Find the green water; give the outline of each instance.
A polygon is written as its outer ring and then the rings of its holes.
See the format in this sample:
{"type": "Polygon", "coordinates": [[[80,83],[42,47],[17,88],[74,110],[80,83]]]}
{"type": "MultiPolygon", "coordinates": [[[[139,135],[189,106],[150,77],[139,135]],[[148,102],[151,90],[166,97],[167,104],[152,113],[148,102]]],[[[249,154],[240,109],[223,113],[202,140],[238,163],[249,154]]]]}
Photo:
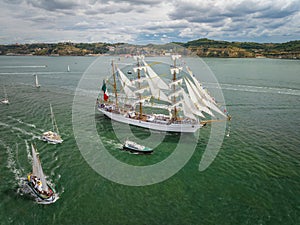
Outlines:
{"type": "MultiPolygon", "coordinates": [[[[220,82],[228,110],[233,117],[230,128],[230,137],[225,137],[220,151],[213,163],[204,172],[199,172],[198,166],[207,144],[210,133],[210,126],[201,129],[197,147],[192,157],[180,171],[167,180],[154,185],[135,187],[118,184],[108,180],[97,173],[87,164],[78,148],[73,134],[72,119],[72,106],[75,90],[84,72],[96,58],[90,57],[0,57],[0,97],[5,86],[11,105],[0,105],[0,200],[0,224],[164,224],[300,224],[300,156],[299,152],[300,140],[300,92],[299,61],[259,59],[204,59],[220,82]],[[57,190],[60,198],[54,204],[46,205],[37,204],[28,194],[22,193],[22,179],[31,171],[29,148],[31,142],[35,143],[39,152],[44,171],[57,190]],[[50,145],[39,140],[40,133],[51,128],[49,104],[51,101],[60,132],[64,140],[63,145],[50,145]],[[33,87],[34,73],[38,74],[41,88],[37,89],[33,87]],[[69,64],[71,71],[66,72],[69,64]]],[[[111,155],[123,162],[134,165],[149,165],[163,160],[169,156],[178,140],[178,134],[168,134],[153,155],[147,156],[132,155],[119,150],[121,145],[114,135],[110,121],[97,112],[95,118],[98,134],[111,155]]],[[[99,76],[91,87],[79,91],[83,94],[97,93],[103,78],[108,75],[110,64],[108,58],[104,58],[99,76]]],[[[132,132],[141,140],[151,134],[145,129],[131,128],[132,132]]],[[[116,123],[117,128],[122,132],[123,126],[116,123]]],[[[214,86],[208,82],[206,86],[214,86]]]]}

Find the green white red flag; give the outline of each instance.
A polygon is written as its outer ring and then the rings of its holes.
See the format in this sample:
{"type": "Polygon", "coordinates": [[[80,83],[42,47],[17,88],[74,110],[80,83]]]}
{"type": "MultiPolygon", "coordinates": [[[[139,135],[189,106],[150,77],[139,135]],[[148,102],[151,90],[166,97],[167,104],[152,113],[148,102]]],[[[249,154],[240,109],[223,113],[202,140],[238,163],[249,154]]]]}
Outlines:
{"type": "Polygon", "coordinates": [[[109,97],[106,86],[105,80],[103,80],[102,90],[104,94],[103,93],[103,97],[104,101],[107,101],[109,97]]]}

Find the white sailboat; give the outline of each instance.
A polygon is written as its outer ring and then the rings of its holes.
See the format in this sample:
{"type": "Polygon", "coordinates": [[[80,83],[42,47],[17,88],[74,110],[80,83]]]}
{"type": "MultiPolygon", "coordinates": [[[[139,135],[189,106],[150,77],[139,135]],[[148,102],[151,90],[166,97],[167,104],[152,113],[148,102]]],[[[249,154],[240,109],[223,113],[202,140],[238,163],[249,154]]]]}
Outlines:
{"type": "Polygon", "coordinates": [[[2,104],[9,104],[10,103],[8,98],[7,95],[5,87],[3,87],[4,89],[4,97],[1,101],[2,104]]]}
{"type": "Polygon", "coordinates": [[[32,144],[31,143],[32,153],[32,173],[28,174],[27,179],[27,183],[30,188],[35,196],[38,197],[39,202],[44,202],[49,203],[54,202],[57,198],[55,190],[51,185],[47,182],[46,177],[43,171],[40,160],[36,151],[36,150],[32,144]]]}
{"type": "Polygon", "coordinates": [[[137,75],[137,79],[130,77],[130,79],[117,67],[112,63],[113,69],[113,94],[108,100],[107,93],[106,82],[101,86],[104,92],[103,101],[99,96],[97,109],[105,115],[113,120],[128,124],[160,131],[191,133],[195,132],[204,125],[213,121],[223,121],[231,118],[221,111],[212,97],[202,87],[199,81],[193,75],[191,71],[187,68],[188,73],[182,73],[183,68],[176,65],[176,62],[180,59],[180,55],[172,56],[173,64],[170,69],[169,79],[167,83],[148,65],[143,56],[136,57],[137,61],[137,65],[133,70],[137,75]],[[215,112],[222,119],[206,120],[202,118],[211,117],[216,117],[215,112]],[[164,109],[165,113],[161,113],[164,109]],[[115,68],[117,75],[115,74],[115,68]]]}
{"type": "Polygon", "coordinates": [[[68,64],[67,68],[67,72],[70,72],[70,66],[68,64]]]}
{"type": "Polygon", "coordinates": [[[37,74],[34,74],[35,78],[35,86],[36,88],[40,88],[40,85],[38,81],[38,77],[37,74]]]}
{"type": "Polygon", "coordinates": [[[47,141],[49,143],[54,144],[58,144],[63,142],[63,140],[59,134],[58,128],[57,125],[53,111],[51,103],[50,104],[51,117],[52,123],[53,131],[48,131],[43,133],[41,138],[42,138],[43,141],[47,141]]]}

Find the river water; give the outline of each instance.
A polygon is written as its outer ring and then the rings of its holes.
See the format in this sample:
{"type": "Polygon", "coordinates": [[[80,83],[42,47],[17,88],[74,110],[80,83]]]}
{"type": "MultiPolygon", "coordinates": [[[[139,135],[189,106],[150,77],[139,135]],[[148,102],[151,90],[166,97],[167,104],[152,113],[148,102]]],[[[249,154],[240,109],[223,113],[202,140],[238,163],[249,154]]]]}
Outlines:
{"type": "MultiPolygon", "coordinates": [[[[190,142],[196,139],[196,149],[186,164],[173,176],[159,183],[143,186],[131,186],[114,182],[100,175],[88,164],[78,146],[73,132],[72,113],[74,94],[97,96],[102,84],[102,79],[109,75],[110,57],[101,58],[102,64],[92,77],[87,77],[93,81],[90,87],[78,86],[84,73],[97,58],[93,57],[46,57],[0,56],[0,96],[4,95],[4,87],[10,101],[10,105],[0,105],[0,224],[165,224],[300,224],[300,137],[300,92],[299,61],[261,59],[222,59],[208,58],[204,60],[217,79],[223,92],[227,110],[232,116],[232,121],[227,124],[226,133],[221,147],[215,159],[205,171],[199,171],[199,164],[208,143],[210,132],[209,124],[199,132],[199,138],[191,138],[190,142]],[[59,198],[54,204],[44,205],[39,204],[29,195],[22,191],[22,180],[31,171],[30,150],[30,143],[34,143],[37,147],[44,171],[49,181],[55,185],[59,198]],[[61,135],[64,140],[62,145],[53,145],[42,142],[39,138],[41,133],[51,128],[50,111],[49,106],[51,102],[61,135]],[[38,74],[41,88],[37,89],[33,87],[34,73],[38,74]],[[69,64],[70,72],[66,71],[69,64]]],[[[97,131],[103,144],[110,154],[120,161],[139,166],[155,164],[167,158],[172,152],[179,138],[177,134],[167,134],[153,155],[145,156],[130,154],[120,150],[122,144],[115,135],[110,121],[98,112],[94,116],[97,131]]],[[[131,128],[133,135],[140,139],[144,139],[151,135],[146,129],[131,128]]],[[[122,124],[112,125],[125,135],[126,130],[122,124]]],[[[120,59],[120,65],[128,63],[129,59],[120,59]]],[[[203,84],[213,88],[214,84],[208,82],[203,84]]],[[[114,168],[105,168],[113,173],[114,168]]],[[[91,148],[92,142],[86,147],[91,148]]]]}

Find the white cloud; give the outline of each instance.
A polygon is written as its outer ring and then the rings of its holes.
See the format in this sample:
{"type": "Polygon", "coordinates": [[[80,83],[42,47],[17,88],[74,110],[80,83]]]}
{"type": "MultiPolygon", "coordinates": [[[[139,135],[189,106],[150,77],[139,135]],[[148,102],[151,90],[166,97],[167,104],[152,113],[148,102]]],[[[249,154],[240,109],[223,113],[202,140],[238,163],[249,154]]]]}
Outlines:
{"type": "Polygon", "coordinates": [[[300,38],[300,27],[299,23],[300,15],[300,2],[296,0],[233,0],[229,1],[219,0],[173,0],[169,1],[165,0],[73,0],[5,0],[0,3],[0,44],[19,42],[56,42],[64,40],[73,40],[79,42],[119,42],[142,43],[176,41],[186,41],[203,37],[222,40],[273,42],[278,41],[282,42],[300,38]]]}

